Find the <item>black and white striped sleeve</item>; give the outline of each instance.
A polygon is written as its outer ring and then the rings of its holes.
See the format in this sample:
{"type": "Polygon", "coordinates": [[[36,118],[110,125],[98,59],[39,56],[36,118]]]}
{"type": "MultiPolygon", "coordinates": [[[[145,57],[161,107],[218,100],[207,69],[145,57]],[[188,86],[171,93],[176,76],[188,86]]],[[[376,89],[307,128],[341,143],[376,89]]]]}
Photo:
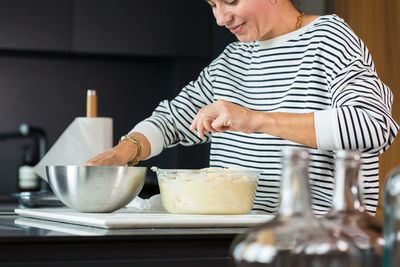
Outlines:
{"type": "MultiPolygon", "coordinates": [[[[331,136],[330,146],[322,147],[332,149],[357,149],[367,153],[381,153],[385,151],[393,141],[397,133],[399,127],[393,119],[391,115],[391,108],[393,100],[393,96],[390,90],[378,77],[372,65],[360,57],[353,60],[344,68],[338,73],[331,83],[332,107],[332,111],[315,113],[317,136],[320,135],[320,139],[323,139],[323,132],[326,132],[325,138],[331,136]],[[329,124],[327,127],[317,126],[318,122],[325,125],[329,124]],[[327,122],[329,118],[332,122],[327,122]]],[[[329,144],[329,140],[324,142],[320,141],[319,143],[329,144]]]]}
{"type": "Polygon", "coordinates": [[[208,142],[210,141],[210,134],[207,133],[203,138],[199,138],[196,131],[190,131],[190,126],[199,109],[213,102],[212,77],[210,73],[210,67],[206,67],[200,74],[197,80],[191,82],[181,90],[179,94],[174,99],[162,101],[155,110],[150,117],[136,125],[132,131],[137,131],[143,133],[149,140],[151,147],[151,153],[150,157],[157,155],[165,148],[175,146],[179,144],[188,146],[208,142]]]}

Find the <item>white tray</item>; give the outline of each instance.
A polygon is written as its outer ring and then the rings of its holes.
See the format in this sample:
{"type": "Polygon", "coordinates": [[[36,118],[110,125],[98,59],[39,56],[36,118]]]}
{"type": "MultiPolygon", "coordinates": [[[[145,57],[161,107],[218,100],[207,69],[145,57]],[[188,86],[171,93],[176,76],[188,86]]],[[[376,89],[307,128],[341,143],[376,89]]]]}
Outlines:
{"type": "Polygon", "coordinates": [[[111,228],[187,228],[210,227],[253,227],[261,223],[273,219],[272,215],[257,214],[235,215],[188,215],[161,213],[139,213],[135,210],[124,208],[112,213],[83,213],[67,208],[39,208],[37,209],[15,209],[15,213],[21,216],[60,222],[110,229],[111,228]]]}

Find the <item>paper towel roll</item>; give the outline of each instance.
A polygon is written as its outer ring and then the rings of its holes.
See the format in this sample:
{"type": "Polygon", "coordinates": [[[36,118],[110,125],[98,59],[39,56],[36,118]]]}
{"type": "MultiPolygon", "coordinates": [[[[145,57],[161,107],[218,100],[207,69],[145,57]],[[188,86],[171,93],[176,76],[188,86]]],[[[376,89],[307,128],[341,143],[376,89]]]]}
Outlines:
{"type": "Polygon", "coordinates": [[[34,168],[35,171],[39,176],[47,181],[45,166],[48,165],[76,165],[81,166],[88,160],[100,153],[104,152],[112,147],[113,141],[113,123],[112,118],[106,118],[96,117],[92,118],[82,117],[78,117],[71,123],[41,160],[34,168]]]}

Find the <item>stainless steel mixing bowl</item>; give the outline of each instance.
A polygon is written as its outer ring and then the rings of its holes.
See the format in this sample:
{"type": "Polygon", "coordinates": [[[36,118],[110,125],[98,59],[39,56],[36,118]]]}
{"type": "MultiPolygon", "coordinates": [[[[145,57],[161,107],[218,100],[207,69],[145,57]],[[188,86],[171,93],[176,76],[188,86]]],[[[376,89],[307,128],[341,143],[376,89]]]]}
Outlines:
{"type": "Polygon", "coordinates": [[[101,213],[112,212],[123,207],[135,198],[139,193],[143,186],[147,169],[146,167],[101,166],[46,166],[46,172],[49,184],[56,196],[67,206],[73,209],[83,212],[92,212],[101,213]]]}

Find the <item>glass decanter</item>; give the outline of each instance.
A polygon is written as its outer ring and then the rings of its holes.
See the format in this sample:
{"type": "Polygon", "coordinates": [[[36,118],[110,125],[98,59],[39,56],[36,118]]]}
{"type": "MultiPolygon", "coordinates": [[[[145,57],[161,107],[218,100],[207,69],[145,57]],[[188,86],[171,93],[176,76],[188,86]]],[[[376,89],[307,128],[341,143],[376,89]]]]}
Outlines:
{"type": "Polygon", "coordinates": [[[239,267],[250,266],[265,266],[284,267],[288,266],[337,267],[347,266],[346,267],[360,266],[359,250],[344,239],[334,236],[331,231],[323,226],[313,214],[311,207],[308,172],[309,154],[307,150],[293,149],[283,150],[283,170],[281,179],[280,206],[274,219],[248,231],[245,235],[239,236],[233,241],[230,252],[232,264],[239,267]]]}
{"type": "Polygon", "coordinates": [[[361,156],[360,152],[353,150],[340,150],[336,152],[334,181],[335,183],[332,204],[330,211],[323,217],[327,220],[322,221],[336,233],[342,233],[346,236],[361,250],[362,258],[362,266],[369,267],[378,267],[383,265],[383,254],[384,242],[382,230],[382,226],[376,218],[370,215],[362,204],[359,187],[359,179],[361,160],[361,156]]]}
{"type": "Polygon", "coordinates": [[[386,181],[384,195],[384,237],[385,241],[384,258],[384,267],[400,267],[400,166],[389,173],[386,181]]]}

